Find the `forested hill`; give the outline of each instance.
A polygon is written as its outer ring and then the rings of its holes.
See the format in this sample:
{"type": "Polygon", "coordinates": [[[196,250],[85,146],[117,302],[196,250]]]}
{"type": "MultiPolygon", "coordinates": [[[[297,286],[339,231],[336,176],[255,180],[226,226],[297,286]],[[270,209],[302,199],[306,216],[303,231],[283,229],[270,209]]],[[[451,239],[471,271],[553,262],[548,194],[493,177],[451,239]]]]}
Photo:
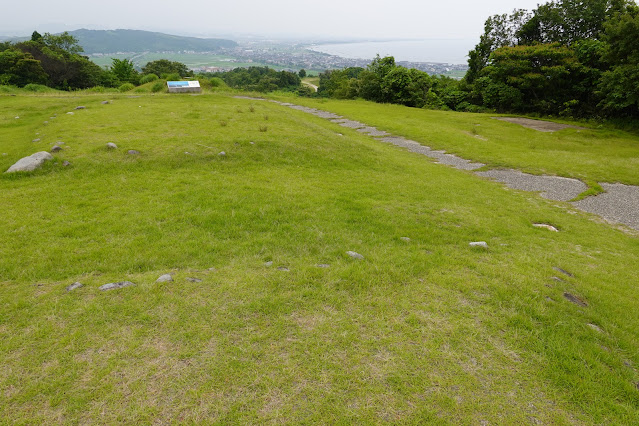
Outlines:
{"type": "Polygon", "coordinates": [[[171,35],[162,33],[137,30],[127,30],[123,29],[113,30],[93,30],[82,29],[69,32],[69,34],[77,38],[79,45],[83,47],[85,54],[102,53],[155,51],[191,51],[202,52],[217,51],[223,48],[232,48],[238,45],[234,41],[222,39],[209,39],[171,35]]]}

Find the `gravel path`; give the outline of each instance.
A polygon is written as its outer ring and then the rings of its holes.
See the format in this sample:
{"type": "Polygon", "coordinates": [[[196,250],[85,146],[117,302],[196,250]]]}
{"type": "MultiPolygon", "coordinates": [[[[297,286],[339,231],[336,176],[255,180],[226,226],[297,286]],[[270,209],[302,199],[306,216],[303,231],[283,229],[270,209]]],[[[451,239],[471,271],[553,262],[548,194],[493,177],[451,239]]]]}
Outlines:
{"type": "Polygon", "coordinates": [[[475,172],[480,176],[490,178],[506,184],[509,187],[522,190],[540,192],[542,197],[553,200],[562,201],[570,201],[589,188],[579,180],[561,177],[551,176],[540,176],[523,173],[515,170],[490,170],[482,172],[475,172]]]}
{"type": "Polygon", "coordinates": [[[610,221],[624,224],[632,228],[639,230],[639,187],[620,184],[601,183],[601,185],[606,192],[601,194],[583,199],[572,204],[582,210],[599,215],[610,221]]]}
{"type": "MultiPolygon", "coordinates": [[[[485,166],[485,164],[471,161],[443,151],[434,150],[415,141],[392,135],[376,128],[329,112],[285,102],[270,100],[271,102],[325,118],[343,127],[350,128],[374,137],[381,142],[388,143],[431,158],[440,163],[462,170],[472,171],[485,166]]],[[[613,223],[621,223],[639,231],[639,187],[620,184],[600,183],[606,192],[571,204],[581,210],[596,214],[613,223]]],[[[475,173],[479,176],[492,179],[503,183],[510,188],[540,193],[543,198],[559,201],[569,201],[588,189],[587,185],[578,180],[564,177],[532,175],[515,170],[489,170],[475,173]]],[[[570,127],[580,129],[580,127],[523,118],[495,117],[499,120],[511,122],[543,132],[551,132],[570,127]]],[[[240,99],[261,100],[266,99],[241,96],[235,96],[240,99]]]]}

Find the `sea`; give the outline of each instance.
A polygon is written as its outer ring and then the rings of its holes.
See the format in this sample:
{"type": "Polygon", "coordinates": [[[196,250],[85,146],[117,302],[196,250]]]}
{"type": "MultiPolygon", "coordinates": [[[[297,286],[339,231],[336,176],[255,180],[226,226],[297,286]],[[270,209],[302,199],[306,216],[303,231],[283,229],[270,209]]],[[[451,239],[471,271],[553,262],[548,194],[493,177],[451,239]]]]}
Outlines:
{"type": "Polygon", "coordinates": [[[473,49],[478,41],[473,39],[426,39],[424,40],[389,41],[380,41],[324,44],[310,46],[309,49],[315,51],[352,59],[373,59],[378,53],[381,57],[394,56],[396,61],[425,62],[455,64],[467,64],[467,53],[473,49]]]}

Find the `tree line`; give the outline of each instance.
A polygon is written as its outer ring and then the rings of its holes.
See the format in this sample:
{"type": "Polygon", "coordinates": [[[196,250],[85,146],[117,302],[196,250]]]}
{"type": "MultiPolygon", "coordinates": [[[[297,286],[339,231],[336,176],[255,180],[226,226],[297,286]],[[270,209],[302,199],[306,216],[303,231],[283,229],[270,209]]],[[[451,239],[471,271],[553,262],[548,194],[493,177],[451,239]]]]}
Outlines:
{"type": "Polygon", "coordinates": [[[496,110],[502,112],[512,112],[573,117],[607,117],[637,118],[639,114],[639,8],[633,0],[556,0],[539,6],[534,11],[516,10],[511,14],[494,15],[486,20],[484,33],[473,51],[469,52],[469,71],[461,82],[444,77],[434,77],[420,71],[397,66],[392,57],[377,58],[366,68],[352,68],[336,71],[328,71],[320,75],[320,95],[344,99],[361,98],[378,102],[396,103],[414,107],[440,108],[464,111],[496,110]]]}

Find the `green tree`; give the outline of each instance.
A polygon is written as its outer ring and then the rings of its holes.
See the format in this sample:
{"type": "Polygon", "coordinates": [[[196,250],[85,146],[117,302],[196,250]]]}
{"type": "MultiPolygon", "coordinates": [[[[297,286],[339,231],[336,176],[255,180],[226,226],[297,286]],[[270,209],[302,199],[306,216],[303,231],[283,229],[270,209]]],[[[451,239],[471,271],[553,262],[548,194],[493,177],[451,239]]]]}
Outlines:
{"type": "Polygon", "coordinates": [[[177,73],[182,77],[193,76],[193,72],[184,64],[176,61],[170,61],[166,59],[162,59],[154,61],[148,62],[142,69],[142,74],[155,74],[162,77],[166,75],[171,74],[177,73]]]}
{"type": "Polygon", "coordinates": [[[15,85],[21,87],[31,83],[40,84],[46,84],[48,77],[41,65],[39,61],[35,60],[30,54],[21,51],[17,49],[6,49],[0,53],[0,84],[6,84],[15,85]]]}
{"type": "Polygon", "coordinates": [[[54,35],[49,33],[45,33],[41,38],[42,42],[48,47],[55,50],[59,50],[67,52],[70,54],[78,54],[83,52],[84,50],[78,43],[78,39],[66,32],[58,35],[54,35]]]}
{"type": "Polygon", "coordinates": [[[117,77],[120,82],[124,83],[126,82],[134,84],[138,84],[139,80],[139,73],[135,69],[134,63],[128,59],[122,59],[112,58],[112,64],[109,70],[117,77]]]}
{"type": "Polygon", "coordinates": [[[298,73],[298,76],[301,78],[305,78],[307,75],[307,73],[305,69],[300,69],[298,73]]]}

